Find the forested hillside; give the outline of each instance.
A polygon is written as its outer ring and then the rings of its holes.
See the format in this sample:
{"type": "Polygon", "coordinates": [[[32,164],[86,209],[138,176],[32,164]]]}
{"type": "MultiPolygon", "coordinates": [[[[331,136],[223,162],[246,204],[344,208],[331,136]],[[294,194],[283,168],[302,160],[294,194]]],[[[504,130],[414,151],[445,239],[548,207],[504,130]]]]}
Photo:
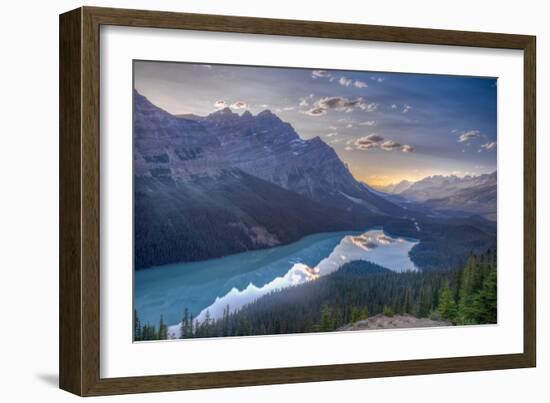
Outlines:
{"type": "MultiPolygon", "coordinates": [[[[396,273],[366,261],[356,261],[348,263],[335,273],[301,285],[274,292],[257,300],[233,314],[228,305],[222,318],[214,321],[207,317],[201,324],[194,320],[192,314],[186,310],[182,313],[181,338],[301,333],[333,331],[351,322],[366,318],[370,315],[383,314],[389,316],[399,313],[406,313],[419,317],[429,317],[436,320],[444,320],[456,325],[483,324],[496,323],[497,315],[496,264],[496,251],[489,251],[481,255],[471,255],[465,266],[456,270],[396,273]]],[[[136,312],[135,323],[135,340],[164,339],[168,337],[167,328],[161,317],[158,324],[141,324],[136,312]]]]}

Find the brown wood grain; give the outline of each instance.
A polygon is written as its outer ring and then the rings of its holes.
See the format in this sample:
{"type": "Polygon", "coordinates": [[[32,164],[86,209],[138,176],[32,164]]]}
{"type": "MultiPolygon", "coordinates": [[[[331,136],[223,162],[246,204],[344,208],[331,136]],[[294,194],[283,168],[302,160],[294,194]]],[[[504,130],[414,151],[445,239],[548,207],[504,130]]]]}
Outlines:
{"type": "Polygon", "coordinates": [[[60,388],[82,396],[286,383],[321,381],[531,367],[536,365],[536,260],[536,168],[535,157],[536,71],[535,40],[534,36],[350,24],[163,12],[153,11],[83,7],[60,15],[60,358],[60,388]],[[334,365],[121,378],[100,378],[100,260],[100,174],[99,95],[99,34],[101,25],[112,25],[311,37],[490,48],[521,49],[524,53],[524,353],[515,354],[334,365]]]}
{"type": "Polygon", "coordinates": [[[59,249],[59,324],[60,328],[59,353],[59,377],[60,387],[77,394],[81,394],[82,360],[81,325],[82,321],[81,292],[82,269],[80,265],[82,228],[80,223],[81,211],[80,199],[82,186],[80,161],[81,153],[81,55],[81,38],[80,29],[81,9],[60,15],[59,88],[60,93],[59,114],[60,135],[59,142],[59,178],[60,182],[59,195],[59,224],[60,228],[59,249]]]}

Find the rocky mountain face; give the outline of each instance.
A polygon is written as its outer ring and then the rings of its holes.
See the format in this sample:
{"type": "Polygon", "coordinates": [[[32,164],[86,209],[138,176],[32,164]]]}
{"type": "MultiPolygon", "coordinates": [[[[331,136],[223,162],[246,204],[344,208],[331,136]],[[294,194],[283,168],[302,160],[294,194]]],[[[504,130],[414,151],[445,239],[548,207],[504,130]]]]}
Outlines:
{"type": "Polygon", "coordinates": [[[400,209],[377,195],[365,185],[355,180],[333,149],[318,137],[308,140],[302,140],[289,123],[284,122],[267,109],[256,116],[247,111],[241,115],[234,113],[227,107],[205,117],[177,118],[151,104],[146,98],[136,93],[135,114],[136,174],[141,175],[149,172],[153,175],[170,171],[170,175],[176,179],[185,180],[197,175],[213,175],[230,168],[235,168],[323,204],[357,210],[363,213],[392,214],[399,213],[400,209]]]}
{"type": "Polygon", "coordinates": [[[438,210],[448,210],[469,212],[478,214],[492,221],[496,221],[497,217],[497,177],[496,172],[476,177],[469,181],[471,186],[459,189],[447,196],[429,199],[424,202],[425,206],[438,210]]]}
{"type": "Polygon", "coordinates": [[[356,228],[379,222],[381,217],[398,216],[404,212],[401,208],[379,196],[365,185],[355,180],[333,149],[318,137],[308,140],[302,140],[292,127],[267,110],[255,116],[248,112],[239,115],[226,108],[204,117],[190,115],[174,116],[154,105],[138,93],[134,91],[134,151],[136,268],[181,261],[200,260],[293,241],[309,233],[356,228]]]}
{"type": "Polygon", "coordinates": [[[497,175],[496,171],[492,173],[475,176],[458,177],[454,175],[448,176],[439,175],[427,177],[419,181],[408,184],[402,191],[398,190],[400,184],[389,186],[386,191],[389,200],[405,205],[410,202],[414,202],[427,211],[448,211],[461,212],[465,214],[479,214],[491,220],[496,220],[497,198],[497,175]]]}
{"type": "Polygon", "coordinates": [[[398,193],[399,195],[414,201],[424,201],[449,197],[460,191],[468,189],[484,189],[490,187],[496,187],[496,183],[497,177],[496,172],[489,174],[485,174],[478,176],[470,176],[460,177],[453,175],[448,176],[438,175],[427,177],[410,185],[408,188],[398,193]]]}

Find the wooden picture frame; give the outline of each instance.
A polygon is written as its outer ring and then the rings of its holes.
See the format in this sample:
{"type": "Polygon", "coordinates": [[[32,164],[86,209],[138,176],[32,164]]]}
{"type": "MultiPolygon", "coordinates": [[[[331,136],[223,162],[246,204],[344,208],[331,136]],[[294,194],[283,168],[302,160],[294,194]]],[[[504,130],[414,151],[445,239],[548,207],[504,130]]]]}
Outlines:
{"type": "Polygon", "coordinates": [[[534,36],[471,32],[303,21],[86,7],[82,7],[60,15],[60,345],[60,388],[81,396],[88,396],[271,384],[320,381],[532,367],[536,365],[536,215],[536,149],[535,145],[536,81],[536,42],[534,36]],[[99,119],[100,29],[101,25],[108,25],[310,37],[523,50],[524,56],[524,302],[523,354],[512,354],[334,365],[246,370],[222,372],[112,378],[100,378],[100,313],[99,300],[100,281],[99,272],[100,224],[99,119]]]}

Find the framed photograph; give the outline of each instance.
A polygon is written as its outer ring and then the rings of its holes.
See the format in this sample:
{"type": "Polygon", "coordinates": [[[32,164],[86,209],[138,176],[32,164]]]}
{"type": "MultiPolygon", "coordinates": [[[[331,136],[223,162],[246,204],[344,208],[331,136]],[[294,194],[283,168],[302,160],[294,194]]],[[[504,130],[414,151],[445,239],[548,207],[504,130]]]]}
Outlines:
{"type": "Polygon", "coordinates": [[[533,36],[83,7],[60,15],[60,388],[82,396],[532,367],[536,364],[535,285],[535,109],[535,40],[533,36]]]}

